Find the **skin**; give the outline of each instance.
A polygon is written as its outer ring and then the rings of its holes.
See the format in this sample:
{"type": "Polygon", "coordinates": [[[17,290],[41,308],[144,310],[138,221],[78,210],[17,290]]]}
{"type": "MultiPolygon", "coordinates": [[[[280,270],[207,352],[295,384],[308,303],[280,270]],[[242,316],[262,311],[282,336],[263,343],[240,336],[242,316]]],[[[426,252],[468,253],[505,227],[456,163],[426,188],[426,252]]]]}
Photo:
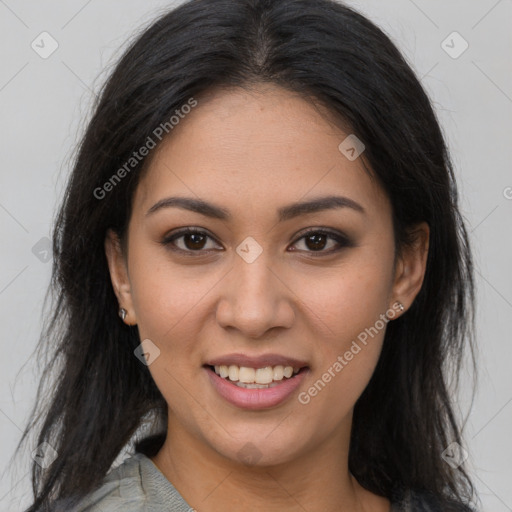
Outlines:
{"type": "Polygon", "coordinates": [[[297,95],[273,85],[261,85],[251,90],[223,89],[212,91],[179,123],[156,152],[135,193],[125,254],[112,231],[106,236],[105,247],[114,288],[120,305],[127,310],[126,323],[138,326],[141,340],[151,339],[161,353],[148,367],[169,408],[168,437],[153,462],[191,506],[202,512],[243,509],[277,511],[389,512],[390,501],[364,489],[348,471],[348,451],[354,405],[370,380],[381,351],[385,327],[306,405],[299,402],[296,393],[281,405],[266,410],[248,411],[235,407],[216,394],[202,365],[212,358],[235,352],[251,354],[278,353],[307,361],[311,371],[297,392],[306,391],[351,345],[357,336],[388,311],[399,301],[408,309],[420,289],[425,271],[430,229],[423,223],[415,227],[416,242],[395,259],[391,206],[381,187],[362,169],[362,156],[350,162],[337,148],[347,136],[324,110],[297,95]],[[278,223],[277,210],[284,205],[329,195],[346,196],[364,207],[364,213],[346,207],[315,212],[278,223]],[[222,221],[172,206],[145,214],[157,201],[170,196],[197,197],[227,209],[233,217],[222,221]],[[189,226],[201,228],[209,237],[193,241],[184,236],[173,242],[189,256],[161,244],[166,235],[189,226]],[[339,248],[337,241],[328,237],[308,242],[302,233],[308,228],[321,228],[347,235],[354,245],[339,248]],[[248,235],[256,239],[263,251],[253,263],[247,263],[235,250],[248,235]],[[252,465],[242,464],[237,453],[249,442],[257,447],[259,458],[252,465]]]}

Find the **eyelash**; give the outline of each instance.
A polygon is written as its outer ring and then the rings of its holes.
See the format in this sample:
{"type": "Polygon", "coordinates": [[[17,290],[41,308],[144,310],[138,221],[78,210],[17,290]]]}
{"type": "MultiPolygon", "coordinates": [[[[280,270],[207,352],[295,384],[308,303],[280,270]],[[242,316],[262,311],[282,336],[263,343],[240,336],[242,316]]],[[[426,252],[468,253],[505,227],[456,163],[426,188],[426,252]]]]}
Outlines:
{"type": "MultiPolygon", "coordinates": [[[[302,233],[299,238],[296,239],[293,245],[312,234],[317,234],[324,235],[338,243],[339,247],[334,249],[313,251],[312,250],[304,251],[311,254],[315,257],[320,257],[323,255],[329,255],[338,252],[344,248],[353,246],[352,242],[344,235],[340,233],[336,233],[320,228],[315,228],[302,233]]],[[[197,234],[204,235],[213,240],[218,244],[218,242],[206,232],[200,229],[191,227],[179,231],[164,238],[161,242],[161,244],[170,249],[177,252],[180,252],[189,256],[195,257],[195,253],[199,253],[198,255],[212,250],[206,250],[200,249],[195,251],[193,250],[185,250],[176,247],[173,242],[187,234],[197,234]]]]}

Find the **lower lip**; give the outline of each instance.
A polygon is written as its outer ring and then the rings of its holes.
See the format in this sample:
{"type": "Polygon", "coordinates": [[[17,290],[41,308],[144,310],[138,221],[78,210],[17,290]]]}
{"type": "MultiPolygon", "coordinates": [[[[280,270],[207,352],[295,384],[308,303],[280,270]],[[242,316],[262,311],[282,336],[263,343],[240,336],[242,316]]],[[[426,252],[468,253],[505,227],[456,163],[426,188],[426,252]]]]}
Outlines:
{"type": "Polygon", "coordinates": [[[240,408],[252,410],[256,410],[268,408],[279,405],[291,396],[296,389],[300,386],[309,370],[303,369],[293,377],[288,379],[284,379],[276,386],[269,388],[250,389],[239,387],[227,379],[221,377],[208,367],[205,367],[210,381],[221,397],[230,403],[240,408]]]}

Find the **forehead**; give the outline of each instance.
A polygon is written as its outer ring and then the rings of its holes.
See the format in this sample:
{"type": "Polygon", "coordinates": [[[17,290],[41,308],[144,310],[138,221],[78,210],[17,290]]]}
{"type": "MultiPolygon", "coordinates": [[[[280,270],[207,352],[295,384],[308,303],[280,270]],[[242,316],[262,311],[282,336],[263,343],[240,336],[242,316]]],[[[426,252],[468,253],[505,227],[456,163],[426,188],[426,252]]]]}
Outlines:
{"type": "Polygon", "coordinates": [[[350,134],[339,126],[323,107],[278,86],[266,85],[250,90],[236,88],[215,90],[197,99],[198,105],[182,118],[151,156],[152,160],[138,187],[134,207],[147,209],[155,202],[171,193],[212,199],[234,209],[285,204],[310,197],[335,193],[350,197],[380,214],[388,213],[389,205],[384,193],[363,167],[362,157],[351,161],[339,150],[339,146],[350,134]]]}

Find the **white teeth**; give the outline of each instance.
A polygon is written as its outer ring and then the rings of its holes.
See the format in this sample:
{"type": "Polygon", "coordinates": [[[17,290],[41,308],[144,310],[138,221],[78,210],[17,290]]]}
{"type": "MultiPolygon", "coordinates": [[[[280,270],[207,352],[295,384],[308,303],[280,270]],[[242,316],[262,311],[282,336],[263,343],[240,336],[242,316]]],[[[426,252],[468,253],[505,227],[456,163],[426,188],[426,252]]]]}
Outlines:
{"type": "Polygon", "coordinates": [[[273,374],[273,380],[279,381],[277,380],[282,380],[284,375],[284,370],[283,366],[279,365],[279,366],[274,367],[273,374]]]}
{"type": "Polygon", "coordinates": [[[300,368],[294,368],[291,366],[286,366],[278,365],[274,367],[266,367],[257,369],[246,367],[240,367],[236,365],[216,365],[214,368],[216,374],[223,378],[227,378],[233,382],[237,382],[240,387],[254,388],[259,387],[263,388],[274,382],[283,380],[283,378],[290,378],[299,372],[300,368]]]}
{"type": "Polygon", "coordinates": [[[264,368],[256,369],[254,382],[258,383],[259,384],[268,384],[272,382],[273,380],[273,368],[271,367],[266,367],[264,368]]]}
{"type": "Polygon", "coordinates": [[[228,369],[228,374],[229,380],[234,381],[238,381],[239,379],[239,369],[238,367],[234,365],[230,365],[228,369]]]}
{"type": "Polygon", "coordinates": [[[269,384],[265,384],[247,383],[236,382],[235,384],[236,386],[245,388],[250,389],[265,389],[271,387],[273,387],[279,385],[277,382],[273,382],[269,384]]]}
{"type": "Polygon", "coordinates": [[[249,383],[260,382],[255,380],[255,376],[256,372],[253,368],[241,367],[238,372],[238,380],[242,383],[249,383]]]}

